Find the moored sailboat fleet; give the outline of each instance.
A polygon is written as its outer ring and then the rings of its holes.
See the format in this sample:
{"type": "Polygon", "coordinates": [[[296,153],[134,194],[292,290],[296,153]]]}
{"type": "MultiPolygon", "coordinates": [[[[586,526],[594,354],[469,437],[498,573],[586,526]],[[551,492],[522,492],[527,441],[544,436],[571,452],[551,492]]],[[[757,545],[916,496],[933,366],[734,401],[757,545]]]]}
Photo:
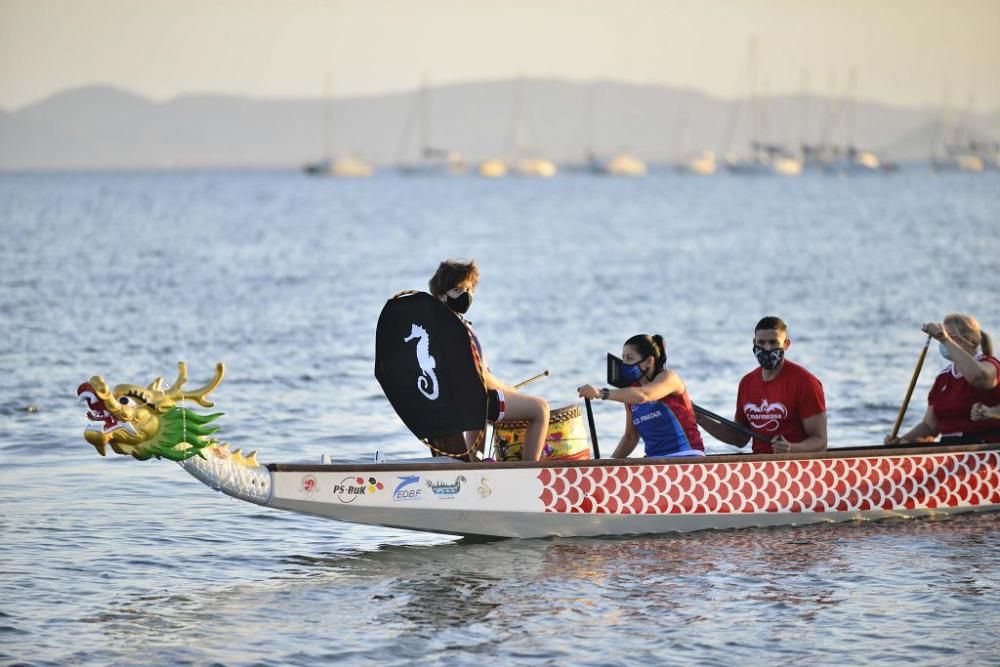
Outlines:
{"type": "MultiPolygon", "coordinates": [[[[580,159],[556,161],[549,156],[531,130],[530,111],[522,79],[514,81],[508,135],[500,149],[471,160],[456,147],[433,138],[431,87],[423,80],[406,117],[394,160],[381,162],[378,167],[355,150],[336,154],[333,149],[332,85],[328,82],[322,121],[324,150],[321,159],[303,165],[303,171],[309,175],[359,179],[384,171],[420,176],[447,176],[474,175],[487,179],[501,179],[509,176],[548,179],[562,172],[619,177],[641,177],[660,172],[677,172],[701,176],[725,173],[740,176],[771,176],[794,177],[812,173],[838,176],[897,172],[900,165],[855,142],[856,75],[852,70],[848,92],[837,101],[835,85],[828,96],[825,126],[815,142],[808,137],[809,96],[803,88],[799,142],[788,141],[789,129],[783,128],[784,140],[779,140],[768,129],[767,96],[759,94],[755,68],[756,59],[751,52],[752,88],[746,104],[735,105],[721,150],[691,148],[687,139],[687,109],[682,110],[681,135],[673,162],[649,162],[639,151],[621,146],[616,150],[596,150],[593,138],[594,95],[591,91],[581,109],[586,129],[580,159]],[[733,149],[734,126],[741,121],[748,126],[746,149],[733,149]]],[[[952,128],[945,107],[940,130],[925,164],[936,172],[976,172],[1000,170],[1000,143],[968,130],[968,125],[952,128]]]]}

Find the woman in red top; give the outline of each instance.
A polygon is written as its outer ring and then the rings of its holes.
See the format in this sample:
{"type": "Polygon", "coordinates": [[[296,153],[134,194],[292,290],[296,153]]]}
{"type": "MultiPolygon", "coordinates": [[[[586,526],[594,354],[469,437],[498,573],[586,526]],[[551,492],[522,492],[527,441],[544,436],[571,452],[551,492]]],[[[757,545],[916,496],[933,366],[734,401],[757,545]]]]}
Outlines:
{"type": "Polygon", "coordinates": [[[928,408],[921,422],[908,432],[896,439],[886,438],[885,444],[933,442],[940,433],[942,444],[1000,442],[1000,430],[994,422],[973,419],[972,408],[976,403],[991,406],[1000,404],[1000,360],[993,356],[992,341],[972,316],[958,314],[947,315],[942,323],[926,323],[921,329],[939,342],[941,355],[951,363],[940,372],[928,396],[928,408]]]}

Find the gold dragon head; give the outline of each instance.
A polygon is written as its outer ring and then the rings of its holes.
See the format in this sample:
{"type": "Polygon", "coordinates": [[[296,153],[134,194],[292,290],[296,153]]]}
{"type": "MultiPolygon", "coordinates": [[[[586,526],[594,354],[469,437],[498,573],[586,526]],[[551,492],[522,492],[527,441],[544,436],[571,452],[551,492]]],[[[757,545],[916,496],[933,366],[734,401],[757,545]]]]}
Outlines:
{"type": "Polygon", "coordinates": [[[212,380],[202,388],[192,391],[183,389],[188,377],[186,363],[178,362],[178,379],[170,386],[165,388],[162,378],[157,378],[147,386],[123,384],[111,388],[101,376],[95,376],[78,387],[77,396],[89,406],[87,417],[93,422],[84,433],[84,437],[104,457],[108,444],[117,454],[130,455],[142,461],[154,456],[180,461],[200,453],[207,446],[218,443],[211,436],[218,428],[208,425],[222,413],[203,415],[181,406],[182,401],[189,400],[207,408],[215,405],[205,397],[221,384],[225,367],[218,363],[212,380]]]}

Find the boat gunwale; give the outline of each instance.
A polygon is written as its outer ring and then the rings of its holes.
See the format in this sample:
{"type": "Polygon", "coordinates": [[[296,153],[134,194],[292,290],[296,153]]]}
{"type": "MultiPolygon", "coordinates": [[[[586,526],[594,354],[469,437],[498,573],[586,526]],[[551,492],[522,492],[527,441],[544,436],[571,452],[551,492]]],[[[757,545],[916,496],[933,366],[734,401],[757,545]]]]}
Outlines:
{"type": "Polygon", "coordinates": [[[565,468],[579,468],[623,466],[674,465],[703,465],[707,464],[815,460],[819,459],[872,458],[1000,451],[1000,443],[913,446],[907,445],[846,447],[817,452],[789,454],[735,454],[709,455],[704,457],[595,459],[573,461],[559,460],[540,461],[476,462],[363,463],[339,464],[276,463],[265,464],[268,471],[280,473],[343,472],[375,472],[491,470],[565,468]]]}

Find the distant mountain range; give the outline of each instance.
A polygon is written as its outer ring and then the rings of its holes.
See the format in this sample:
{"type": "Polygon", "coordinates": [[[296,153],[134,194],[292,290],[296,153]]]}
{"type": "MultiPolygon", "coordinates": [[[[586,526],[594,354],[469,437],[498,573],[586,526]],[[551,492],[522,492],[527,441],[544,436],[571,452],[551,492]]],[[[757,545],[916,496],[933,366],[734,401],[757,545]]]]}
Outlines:
{"type": "MultiPolygon", "coordinates": [[[[588,149],[603,156],[626,148],[649,162],[673,162],[684,155],[708,149],[720,154],[745,153],[757,125],[759,139],[797,146],[802,141],[848,144],[851,115],[854,119],[854,143],[895,160],[926,159],[941,147],[943,114],[941,109],[894,107],[870,102],[858,103],[852,113],[846,102],[815,96],[771,97],[754,109],[746,100],[724,100],[691,90],[610,82],[581,83],[555,79],[532,79],[521,82],[501,81],[447,85],[427,91],[425,108],[430,145],[457,150],[471,160],[512,156],[518,148],[564,163],[583,162],[588,149]],[[520,111],[515,111],[515,89],[521,85],[520,111]]],[[[158,103],[111,86],[91,86],[62,92],[14,112],[0,111],[0,170],[103,168],[292,167],[324,157],[324,136],[329,133],[334,154],[351,152],[379,165],[414,161],[419,152],[415,118],[419,92],[336,99],[267,99],[214,95],[188,95],[158,103]]],[[[972,138],[994,141],[1000,138],[1000,111],[967,117],[952,109],[950,128],[972,138]]]]}

